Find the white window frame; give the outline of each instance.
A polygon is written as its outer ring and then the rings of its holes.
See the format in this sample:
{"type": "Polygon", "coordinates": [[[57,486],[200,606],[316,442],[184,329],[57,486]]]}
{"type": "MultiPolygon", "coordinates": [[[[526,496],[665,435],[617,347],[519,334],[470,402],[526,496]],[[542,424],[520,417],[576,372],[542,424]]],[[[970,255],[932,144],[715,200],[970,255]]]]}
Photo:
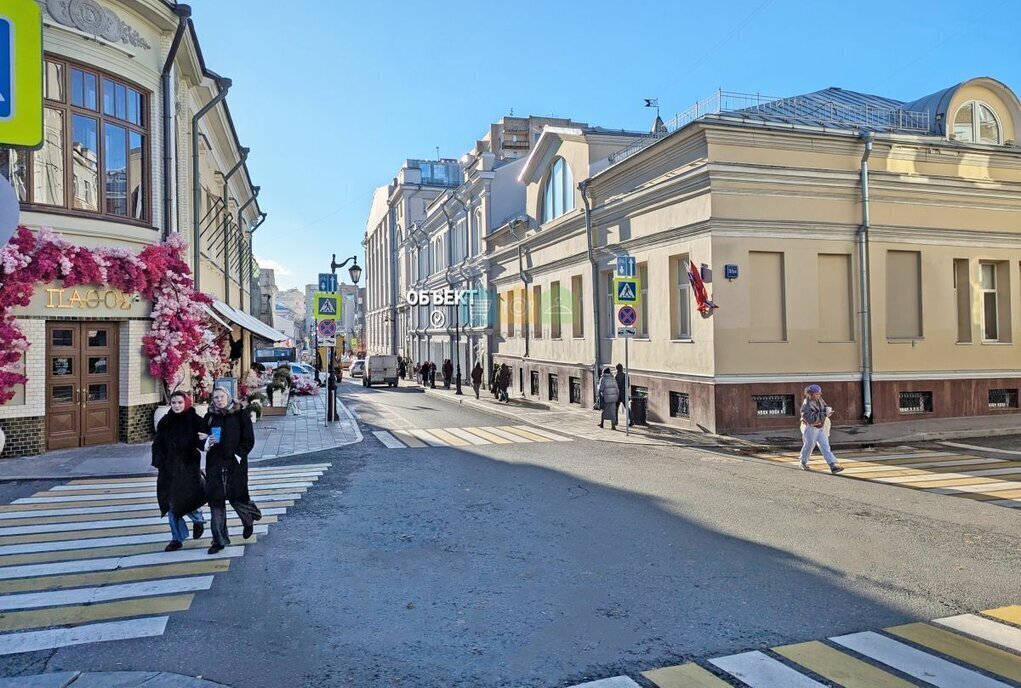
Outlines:
{"type": "Polygon", "coordinates": [[[996,342],[1000,341],[1000,325],[998,295],[998,267],[997,263],[987,262],[980,262],[979,267],[979,291],[981,295],[981,320],[982,342],[996,342]],[[990,293],[993,298],[994,310],[996,319],[995,326],[995,337],[991,338],[987,337],[986,306],[986,298],[990,293]],[[983,271],[987,266],[991,268],[992,278],[992,287],[987,287],[983,285],[983,271]]]}
{"type": "Polygon", "coordinates": [[[674,339],[682,341],[692,341],[690,283],[688,275],[688,260],[684,258],[676,258],[677,282],[675,286],[675,296],[677,300],[675,307],[677,322],[677,328],[673,334],[674,339]]]}
{"type": "Polygon", "coordinates": [[[961,141],[967,143],[977,143],[987,145],[1003,145],[1003,129],[1001,121],[994,108],[986,102],[978,100],[971,100],[961,105],[954,113],[953,119],[950,124],[950,133],[955,140],[961,140],[956,138],[956,120],[958,115],[964,108],[969,107],[972,111],[972,139],[969,141],[961,141]],[[995,144],[989,144],[980,141],[980,124],[978,115],[979,113],[979,105],[985,107],[991,114],[996,124],[997,130],[997,140],[995,144]]]}

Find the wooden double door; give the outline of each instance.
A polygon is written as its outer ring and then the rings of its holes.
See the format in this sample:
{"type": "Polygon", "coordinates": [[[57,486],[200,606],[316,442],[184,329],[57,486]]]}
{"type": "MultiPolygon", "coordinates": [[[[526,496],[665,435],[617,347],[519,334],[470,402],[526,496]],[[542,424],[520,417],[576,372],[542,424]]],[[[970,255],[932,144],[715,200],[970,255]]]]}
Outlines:
{"type": "Polygon", "coordinates": [[[46,436],[48,449],[76,447],[112,443],[117,441],[119,416],[118,381],[119,363],[118,322],[81,322],[61,321],[47,323],[46,396],[46,436]]]}

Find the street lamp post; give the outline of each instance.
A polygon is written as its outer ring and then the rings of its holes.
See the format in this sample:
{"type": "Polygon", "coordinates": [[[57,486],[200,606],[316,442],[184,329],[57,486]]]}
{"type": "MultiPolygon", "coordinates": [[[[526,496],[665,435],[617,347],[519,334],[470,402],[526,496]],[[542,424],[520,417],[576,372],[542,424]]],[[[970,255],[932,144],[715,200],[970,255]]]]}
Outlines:
{"type": "MultiPolygon", "coordinates": [[[[327,422],[332,422],[338,420],[336,408],[336,395],[337,381],[335,367],[335,357],[336,345],[330,348],[329,363],[329,368],[327,398],[327,422]]],[[[336,275],[337,269],[343,267],[353,260],[354,264],[349,269],[349,273],[353,283],[357,286],[361,276],[362,268],[358,266],[356,256],[352,256],[346,259],[341,263],[336,263],[336,255],[333,253],[330,267],[332,275],[336,275]]]]}

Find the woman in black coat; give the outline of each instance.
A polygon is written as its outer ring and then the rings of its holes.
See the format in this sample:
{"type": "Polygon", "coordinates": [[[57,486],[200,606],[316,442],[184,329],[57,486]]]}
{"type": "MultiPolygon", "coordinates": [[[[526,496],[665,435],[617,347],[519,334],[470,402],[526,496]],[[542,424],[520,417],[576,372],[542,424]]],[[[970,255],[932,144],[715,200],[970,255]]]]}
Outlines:
{"type": "Polygon", "coordinates": [[[230,502],[243,525],[243,537],[247,539],[253,534],[253,522],[261,519],[261,512],[250,499],[248,485],[248,456],[254,445],[254,433],[249,410],[239,402],[231,399],[229,392],[223,386],[213,390],[211,405],[205,419],[203,432],[198,436],[207,440],[206,473],[206,492],[211,512],[211,526],[213,542],[207,553],[214,555],[230,543],[226,521],[226,501],[230,502]]]}
{"type": "Polygon", "coordinates": [[[171,411],[158,423],[152,447],[152,465],[158,469],[157,486],[157,500],[161,514],[168,517],[172,538],[164,551],[175,551],[181,549],[188,536],[188,529],[184,519],[185,514],[193,521],[192,535],[196,540],[202,536],[204,529],[204,518],[199,508],[206,502],[202,481],[199,433],[202,421],[192,407],[190,398],[184,392],[174,392],[170,398],[171,411]]]}

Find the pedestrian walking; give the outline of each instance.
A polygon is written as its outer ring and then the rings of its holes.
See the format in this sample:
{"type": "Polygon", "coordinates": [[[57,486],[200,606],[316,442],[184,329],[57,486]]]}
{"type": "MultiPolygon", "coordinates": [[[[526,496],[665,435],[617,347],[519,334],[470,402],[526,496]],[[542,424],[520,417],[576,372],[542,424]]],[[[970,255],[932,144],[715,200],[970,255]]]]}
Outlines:
{"type": "Polygon", "coordinates": [[[476,399],[480,399],[480,390],[483,374],[483,370],[480,362],[477,361],[470,374],[471,384],[475,394],[476,399]]]}
{"type": "MultiPolygon", "coordinates": [[[[619,413],[620,407],[625,404],[626,396],[626,378],[623,365],[619,363],[616,366],[616,372],[614,378],[618,388],[617,412],[619,413]]],[[[630,419],[628,418],[628,422],[630,426],[630,419]]]]}
{"type": "Polygon", "coordinates": [[[608,420],[611,422],[611,429],[616,430],[618,420],[617,405],[619,397],[619,390],[616,380],[607,366],[603,372],[598,387],[602,412],[599,427],[604,428],[604,422],[608,420]]]}
{"type": "Polygon", "coordinates": [[[261,512],[249,496],[248,479],[248,456],[254,445],[254,434],[249,410],[239,402],[231,399],[228,389],[217,387],[213,391],[211,404],[205,419],[204,430],[199,436],[207,441],[206,472],[206,491],[211,513],[212,546],[208,550],[209,555],[217,553],[230,543],[228,533],[225,504],[228,500],[242,523],[243,529],[242,538],[250,538],[254,528],[253,522],[261,519],[261,512]]]}
{"type": "Polygon", "coordinates": [[[192,406],[190,396],[178,390],[170,396],[170,412],[158,423],[152,447],[152,464],[158,471],[156,494],[161,516],[167,516],[172,538],[164,550],[168,552],[181,549],[189,533],[184,518],[185,514],[192,522],[192,537],[197,540],[203,536],[205,520],[200,508],[206,501],[201,471],[200,441],[198,435],[203,423],[192,406]]]}
{"type": "Polygon", "coordinates": [[[490,390],[495,398],[499,399],[499,383],[500,365],[494,363],[492,369],[490,379],[490,390]]]}
{"type": "Polygon", "coordinates": [[[497,376],[498,398],[502,401],[509,404],[509,392],[508,394],[511,378],[511,372],[507,364],[500,364],[499,371],[497,376]]]}
{"type": "Polygon", "coordinates": [[[434,362],[430,362],[429,367],[429,375],[430,387],[435,390],[436,387],[436,365],[434,362]]]}
{"type": "Polygon", "coordinates": [[[444,380],[444,385],[445,389],[450,389],[452,377],[453,377],[453,366],[450,359],[445,359],[442,365],[442,372],[444,380]]]}
{"type": "Polygon", "coordinates": [[[844,470],[838,463],[829,445],[828,435],[826,431],[826,424],[833,411],[832,407],[828,406],[822,396],[822,388],[815,383],[805,388],[804,399],[801,409],[800,427],[803,437],[803,444],[800,456],[800,465],[803,470],[809,470],[809,459],[817,444],[823,456],[829,467],[831,473],[836,474],[844,470]]]}
{"type": "Polygon", "coordinates": [[[398,358],[398,378],[406,378],[407,366],[406,362],[404,358],[398,358]]]}

